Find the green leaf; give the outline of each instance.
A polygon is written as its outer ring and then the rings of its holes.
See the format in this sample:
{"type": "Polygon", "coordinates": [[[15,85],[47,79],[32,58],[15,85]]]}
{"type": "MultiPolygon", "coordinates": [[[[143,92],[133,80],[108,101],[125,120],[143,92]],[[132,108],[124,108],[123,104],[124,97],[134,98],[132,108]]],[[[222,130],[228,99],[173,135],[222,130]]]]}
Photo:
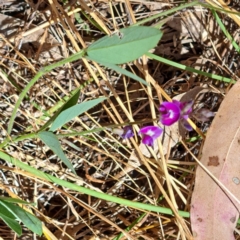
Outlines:
{"type": "Polygon", "coordinates": [[[96,99],[81,103],[67,109],[59,114],[59,115],[55,120],[50,128],[50,131],[54,131],[62,126],[66,123],[73,119],[77,116],[87,111],[88,110],[101,102],[106,99],[105,97],[101,97],[101,98],[96,99]]]}
{"type": "Polygon", "coordinates": [[[20,199],[5,197],[0,197],[0,201],[3,200],[7,202],[13,203],[17,203],[31,205],[35,205],[35,203],[31,203],[24,201],[20,199]]]}
{"type": "Polygon", "coordinates": [[[75,105],[76,104],[77,104],[80,94],[80,89],[77,89],[76,93],[75,90],[72,95],[69,99],[62,107],[60,110],[60,112],[61,112],[75,105]]]}
{"type": "Polygon", "coordinates": [[[10,218],[6,216],[1,212],[0,213],[0,218],[5,222],[7,226],[13,230],[13,231],[17,233],[18,236],[21,236],[22,234],[22,229],[20,225],[17,221],[10,218]]]}
{"type": "Polygon", "coordinates": [[[17,219],[19,220],[18,216],[15,213],[12,209],[12,206],[16,206],[11,203],[8,203],[3,200],[1,200],[0,203],[0,207],[1,211],[0,212],[1,212],[8,217],[15,220],[17,219]]]}
{"type": "Polygon", "coordinates": [[[18,206],[13,205],[14,207],[14,211],[25,226],[33,232],[40,236],[42,235],[42,224],[40,220],[36,217],[30,213],[24,210],[18,206]]]}
{"type": "Polygon", "coordinates": [[[115,70],[116,72],[120,72],[120,73],[129,77],[147,86],[149,85],[145,80],[141,78],[129,71],[118,66],[114,64],[108,63],[98,62],[108,68],[115,70]]]}
{"type": "Polygon", "coordinates": [[[11,203],[1,200],[0,203],[2,205],[1,209],[1,213],[4,213],[7,217],[12,219],[11,215],[12,216],[16,217],[19,220],[29,229],[35,233],[39,235],[42,235],[42,224],[40,220],[36,217],[23,209],[20,207],[11,203]],[[4,211],[4,208],[9,211],[6,215],[6,211],[4,211]]]}
{"type": "Polygon", "coordinates": [[[0,211],[1,213],[9,218],[11,218],[13,220],[19,220],[15,213],[5,205],[3,201],[0,201],[0,205],[1,205],[0,207],[0,211]]]}
{"type": "Polygon", "coordinates": [[[117,64],[121,64],[132,61],[138,58],[156,46],[162,35],[161,31],[155,28],[143,26],[137,26],[121,29],[118,34],[115,34],[111,36],[107,36],[93,43],[86,51],[87,55],[90,59],[100,63],[103,62],[117,64]]]}
{"type": "Polygon", "coordinates": [[[54,115],[45,123],[43,127],[41,127],[40,131],[42,131],[46,129],[58,116],[60,113],[69,108],[75,105],[77,102],[79,98],[80,93],[80,89],[78,88],[77,90],[73,92],[71,97],[68,100],[54,115]]]}
{"type": "Polygon", "coordinates": [[[65,155],[61,147],[60,143],[55,135],[51,132],[43,131],[44,132],[39,132],[38,135],[41,140],[59,157],[72,172],[76,174],[75,170],[74,170],[73,166],[66,156],[65,155]]]}

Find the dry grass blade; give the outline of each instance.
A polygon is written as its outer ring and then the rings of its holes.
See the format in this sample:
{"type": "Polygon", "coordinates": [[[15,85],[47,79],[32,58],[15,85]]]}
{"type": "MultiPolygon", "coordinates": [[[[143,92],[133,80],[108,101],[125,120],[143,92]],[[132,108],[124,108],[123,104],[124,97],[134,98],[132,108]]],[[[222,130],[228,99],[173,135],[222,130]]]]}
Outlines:
{"type": "MultiPolygon", "coordinates": [[[[148,124],[159,125],[159,104],[163,101],[169,101],[185,94],[188,98],[195,98],[196,93],[192,94],[196,89],[214,89],[214,91],[204,91],[196,101],[194,109],[208,108],[215,113],[231,86],[211,79],[212,74],[228,79],[237,80],[240,75],[239,66],[239,56],[216,24],[214,17],[208,9],[201,6],[191,7],[198,2],[187,3],[187,8],[174,1],[166,3],[154,1],[127,0],[109,1],[63,1],[59,0],[37,1],[0,1],[1,34],[0,47],[0,146],[4,146],[1,151],[45,173],[79,186],[135,202],[155,205],[165,209],[172,209],[174,214],[148,212],[101,199],[40,180],[31,174],[2,161],[0,166],[1,196],[17,196],[26,201],[38,203],[32,211],[44,224],[44,237],[38,237],[23,226],[23,238],[30,239],[116,239],[193,239],[189,221],[180,216],[181,210],[189,213],[192,188],[194,184],[195,156],[200,154],[205,135],[211,122],[202,122],[192,118],[189,122],[195,131],[178,133],[178,124],[167,128],[162,136],[152,149],[142,145],[138,130],[148,124]],[[94,62],[82,59],[57,67],[40,78],[27,94],[19,107],[10,137],[6,131],[14,108],[22,91],[40,69],[90,46],[94,42],[106,35],[119,34],[118,30],[136,24],[142,19],[146,26],[159,26],[164,33],[160,42],[152,51],[157,55],[177,63],[207,73],[207,76],[196,74],[144,57],[120,67],[146,80],[147,86],[119,74],[94,62]],[[76,171],[75,176],[39,139],[32,138],[77,88],[81,91],[78,101],[80,103],[104,96],[108,99],[101,105],[97,105],[60,128],[56,132],[64,152],[76,171]],[[121,128],[129,123],[134,126],[135,137],[125,141],[112,133],[112,127],[121,128]],[[179,140],[183,136],[187,150],[183,146],[179,140]],[[147,17],[159,15],[147,22],[147,17]],[[46,42],[50,48],[43,52],[46,42]],[[181,23],[178,28],[172,24],[181,23]],[[97,127],[103,131],[94,131],[97,127]],[[27,48],[22,47],[28,42],[27,48]]],[[[222,22],[238,44],[239,16],[229,15],[222,22]]],[[[12,239],[16,238],[13,232],[0,221],[0,235],[5,239],[12,239]]],[[[239,8],[234,1],[231,7],[221,1],[211,3],[224,9],[239,12],[239,8]]],[[[229,120],[229,126],[237,124],[238,120],[229,120]]],[[[237,175],[231,172],[230,182],[237,175]]],[[[238,165],[234,161],[233,166],[237,169],[238,165]]]]}

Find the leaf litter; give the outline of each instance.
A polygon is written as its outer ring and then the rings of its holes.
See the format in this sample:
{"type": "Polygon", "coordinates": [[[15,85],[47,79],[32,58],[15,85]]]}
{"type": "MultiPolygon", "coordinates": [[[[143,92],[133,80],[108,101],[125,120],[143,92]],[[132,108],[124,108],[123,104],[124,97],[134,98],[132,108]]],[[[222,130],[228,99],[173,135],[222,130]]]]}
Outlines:
{"type": "MultiPolygon", "coordinates": [[[[69,172],[52,153],[37,140],[27,140],[13,144],[5,150],[10,154],[41,170],[84,186],[127,199],[170,207],[156,182],[156,177],[162,185],[163,190],[168,190],[176,209],[189,211],[194,175],[195,162],[178,141],[183,138],[195,155],[200,155],[202,142],[195,132],[183,132],[179,134],[179,125],[167,129],[163,143],[163,151],[166,161],[167,171],[163,171],[159,155],[146,149],[144,150],[135,148],[132,142],[120,140],[107,131],[90,135],[68,138],[61,142],[65,153],[76,169],[78,178],[69,172]],[[152,168],[147,169],[144,163],[138,156],[142,152],[152,168]],[[166,179],[173,185],[167,189],[166,179]],[[138,159],[131,158],[133,151],[138,159]]],[[[77,50],[76,46],[88,45],[105,34],[98,28],[98,24],[110,32],[123,28],[125,23],[134,22],[133,15],[139,20],[153,14],[165,11],[175,6],[175,2],[163,3],[130,1],[122,2],[95,2],[87,5],[83,2],[80,7],[79,1],[71,1],[65,6],[59,1],[51,1],[43,8],[32,2],[30,6],[23,0],[21,4],[26,11],[20,12],[19,1],[11,1],[11,6],[5,1],[0,1],[0,11],[12,21],[22,23],[21,27],[14,29],[17,37],[26,36],[22,39],[29,43],[33,42],[33,52],[28,48],[22,48],[19,41],[13,41],[9,35],[4,36],[14,45],[10,49],[7,41],[3,42],[4,48],[1,57],[2,69],[9,74],[9,79],[14,81],[23,88],[31,78],[48,60],[53,61],[67,56],[77,50]],[[26,55],[32,65],[27,67],[20,54],[26,55]],[[71,10],[78,11],[81,22],[74,15],[66,16],[71,10]],[[37,31],[31,37],[25,34],[32,28],[37,31]],[[43,52],[45,42],[53,43],[43,52]],[[41,29],[42,23],[50,23],[46,28],[41,29]],[[41,54],[36,58],[35,52],[43,53],[47,52],[48,55],[41,54]],[[52,46],[57,46],[55,57],[52,46]]],[[[52,109],[63,96],[67,96],[69,92],[90,79],[93,81],[82,88],[79,100],[81,102],[94,97],[89,92],[89,88],[98,92],[97,96],[102,94],[103,90],[108,94],[109,104],[97,107],[67,125],[78,131],[130,121],[129,115],[136,121],[152,117],[149,103],[154,102],[157,110],[162,96],[157,88],[151,87],[152,97],[140,83],[136,90],[131,87],[136,82],[108,70],[97,72],[99,68],[94,65],[87,67],[80,60],[67,66],[54,70],[42,79],[31,89],[30,98],[41,105],[41,110],[31,107],[28,100],[23,102],[13,131],[16,135],[21,133],[30,125],[32,130],[44,124],[48,118],[43,116],[43,111],[52,109]],[[97,73],[100,83],[93,76],[97,73]],[[107,75],[106,79],[102,79],[103,73],[107,75]],[[114,87],[115,93],[108,85],[114,87]],[[130,114],[126,114],[126,107],[130,114]]],[[[45,223],[50,236],[54,235],[66,239],[113,239],[124,230],[141,215],[142,211],[104,201],[56,187],[50,186],[43,182],[33,180],[26,175],[22,176],[13,168],[7,169],[5,164],[2,169],[1,181],[7,186],[14,186],[14,190],[23,200],[34,201],[37,192],[38,209],[50,220],[45,223]],[[100,215],[92,214],[91,209],[95,209],[100,215]]],[[[181,22],[181,28],[175,28],[171,23],[163,25],[164,34],[159,44],[155,49],[155,53],[180,63],[208,72],[235,78],[239,75],[239,58],[216,25],[209,11],[199,9],[191,8],[169,17],[181,22]]],[[[155,61],[149,60],[146,65],[157,86],[160,85],[170,98],[190,93],[192,89],[205,87],[201,98],[196,100],[195,106],[216,111],[228,86],[205,77],[181,71],[155,61]],[[208,89],[218,89],[215,92],[208,89]]],[[[187,219],[181,224],[175,217],[161,214],[148,213],[129,233],[132,239],[193,239],[190,233],[191,225],[187,219]]],[[[17,99],[18,93],[5,75],[0,71],[1,92],[0,97],[1,131],[1,142],[6,135],[4,129],[8,122],[13,107],[17,99]]],[[[218,168],[223,166],[218,154],[209,154],[208,168],[218,168]]],[[[1,237],[13,239],[14,234],[1,222],[1,237]]],[[[232,20],[226,17],[225,21],[234,37],[238,29],[232,20]]],[[[207,132],[210,122],[196,120],[196,124],[203,132],[207,132]]],[[[23,229],[25,238],[33,239],[35,237],[27,229],[23,229]]],[[[142,77],[132,63],[125,68],[133,69],[135,75],[142,77]]],[[[234,174],[230,181],[238,183],[238,176],[234,174]]],[[[234,226],[228,222],[232,234],[234,226]]],[[[238,6],[233,2],[232,7],[238,10],[238,6]]],[[[210,185],[213,179],[209,179],[206,185],[210,185]]],[[[158,151],[157,142],[153,149],[158,151]]],[[[6,24],[3,29],[12,28],[6,24]]],[[[1,194],[6,194],[3,187],[1,194]]],[[[158,24],[157,20],[151,24],[158,24]]],[[[135,141],[141,141],[136,137],[135,141]]]]}

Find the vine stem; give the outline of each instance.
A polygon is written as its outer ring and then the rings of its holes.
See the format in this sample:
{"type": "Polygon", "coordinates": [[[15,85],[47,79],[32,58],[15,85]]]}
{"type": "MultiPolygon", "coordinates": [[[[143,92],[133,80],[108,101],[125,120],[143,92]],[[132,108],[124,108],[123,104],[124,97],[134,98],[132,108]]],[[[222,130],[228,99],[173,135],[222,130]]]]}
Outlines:
{"type": "Polygon", "coordinates": [[[83,57],[87,51],[83,50],[79,52],[75,54],[74,54],[69,57],[58,62],[45,67],[41,69],[40,70],[34,77],[26,86],[19,96],[12,113],[8,126],[8,130],[7,131],[9,136],[11,133],[18,109],[22,101],[25,97],[30,89],[38,80],[40,78],[44,75],[52,70],[65,64],[71,62],[75,61],[83,57]]]}

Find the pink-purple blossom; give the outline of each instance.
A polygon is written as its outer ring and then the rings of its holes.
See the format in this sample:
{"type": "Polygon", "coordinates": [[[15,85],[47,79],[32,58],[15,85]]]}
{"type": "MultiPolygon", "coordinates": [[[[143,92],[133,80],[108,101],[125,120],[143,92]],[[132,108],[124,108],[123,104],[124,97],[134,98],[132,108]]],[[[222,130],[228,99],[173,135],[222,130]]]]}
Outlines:
{"type": "Polygon", "coordinates": [[[162,134],[163,130],[162,128],[155,126],[148,126],[141,128],[139,132],[140,135],[142,135],[142,143],[144,144],[152,147],[155,139],[159,137],[162,134]]]}
{"type": "Polygon", "coordinates": [[[134,134],[132,126],[126,126],[124,127],[122,128],[124,129],[113,129],[113,131],[116,135],[117,134],[124,139],[126,139],[130,138],[134,136],[134,134]]]}
{"type": "MultiPolygon", "coordinates": [[[[173,124],[178,121],[188,130],[192,130],[191,126],[188,124],[187,120],[192,112],[193,101],[186,102],[182,102],[175,100],[171,101],[173,102],[164,102],[160,105],[159,109],[160,113],[160,120],[163,125],[169,126],[173,124]]],[[[162,134],[163,130],[163,129],[157,126],[147,126],[140,129],[139,133],[142,137],[142,143],[144,144],[152,147],[154,143],[155,139],[156,139],[162,134]]],[[[113,129],[113,132],[117,134],[123,138],[123,139],[127,139],[132,137],[135,135],[134,134],[132,126],[126,126],[122,129],[113,129]]]]}
{"type": "Polygon", "coordinates": [[[159,109],[160,113],[160,120],[163,125],[169,126],[173,124],[178,121],[189,131],[193,130],[192,129],[190,125],[188,124],[187,120],[192,111],[193,101],[186,102],[182,102],[175,100],[172,101],[174,102],[164,102],[161,104],[159,109]]]}
{"type": "Polygon", "coordinates": [[[175,102],[164,102],[160,105],[159,109],[160,113],[160,120],[163,125],[169,126],[173,124],[179,120],[181,112],[180,105],[174,101],[175,102]]]}

